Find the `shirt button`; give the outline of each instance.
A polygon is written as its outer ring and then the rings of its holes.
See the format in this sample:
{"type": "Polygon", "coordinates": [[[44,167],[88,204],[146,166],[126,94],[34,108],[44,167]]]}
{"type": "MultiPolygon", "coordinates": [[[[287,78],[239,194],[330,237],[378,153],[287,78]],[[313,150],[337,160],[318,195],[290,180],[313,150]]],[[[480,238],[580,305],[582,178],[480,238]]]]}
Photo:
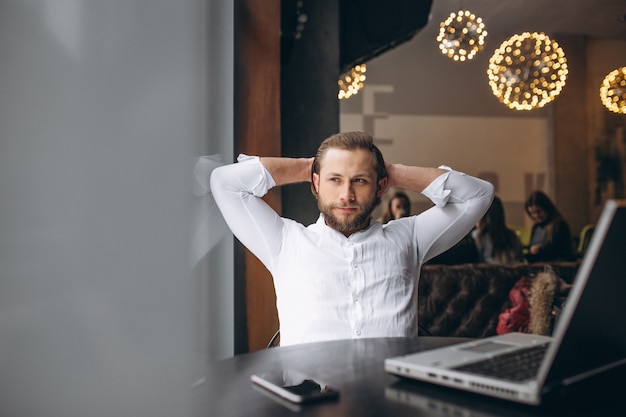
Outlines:
{"type": "Polygon", "coordinates": [[[360,330],[356,330],[355,333],[358,337],[359,336],[361,335],[361,331],[360,330]]]}
{"type": "Polygon", "coordinates": [[[358,302],[359,299],[358,296],[354,296],[353,299],[354,302],[358,302]]]}
{"type": "Polygon", "coordinates": [[[352,267],[355,268],[357,268],[357,264],[356,263],[352,263],[352,267]]]}

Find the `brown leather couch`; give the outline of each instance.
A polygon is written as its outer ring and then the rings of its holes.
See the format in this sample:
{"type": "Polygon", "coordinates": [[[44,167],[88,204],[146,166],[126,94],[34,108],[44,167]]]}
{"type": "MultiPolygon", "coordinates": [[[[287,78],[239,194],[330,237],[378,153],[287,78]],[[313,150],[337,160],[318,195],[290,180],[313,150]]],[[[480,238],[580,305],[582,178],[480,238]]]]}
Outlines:
{"type": "Polygon", "coordinates": [[[568,283],[572,283],[580,262],[546,263],[506,265],[476,264],[450,265],[428,264],[423,266],[418,288],[418,320],[421,335],[480,338],[495,335],[499,314],[510,306],[509,293],[518,280],[525,276],[532,276],[545,271],[546,265],[550,265],[556,275],[568,283]]]}

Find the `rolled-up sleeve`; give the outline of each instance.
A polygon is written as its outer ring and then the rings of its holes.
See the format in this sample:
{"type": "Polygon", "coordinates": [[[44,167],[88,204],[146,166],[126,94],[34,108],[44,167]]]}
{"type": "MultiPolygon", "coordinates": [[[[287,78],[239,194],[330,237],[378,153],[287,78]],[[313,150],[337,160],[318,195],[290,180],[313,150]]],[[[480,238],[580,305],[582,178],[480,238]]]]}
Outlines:
{"type": "Polygon", "coordinates": [[[416,227],[420,261],[424,262],[441,253],[453,246],[470,232],[479,219],[484,215],[493,200],[494,188],[491,183],[453,170],[449,170],[438,177],[421,192],[433,202],[434,206],[417,216],[416,227]]]}

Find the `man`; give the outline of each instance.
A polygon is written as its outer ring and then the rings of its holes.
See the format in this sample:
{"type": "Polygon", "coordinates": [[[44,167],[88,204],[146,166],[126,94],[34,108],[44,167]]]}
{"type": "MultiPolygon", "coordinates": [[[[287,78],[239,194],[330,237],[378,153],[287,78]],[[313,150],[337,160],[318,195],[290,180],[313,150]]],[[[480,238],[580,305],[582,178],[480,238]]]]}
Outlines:
{"type": "Polygon", "coordinates": [[[386,163],[369,133],[349,132],[333,135],[321,143],[315,158],[264,158],[240,156],[239,162],[214,169],[211,179],[211,191],[227,223],[237,238],[260,259],[272,274],[276,293],[282,345],[347,338],[417,335],[417,281],[422,263],[452,246],[467,234],[488,208],[493,197],[493,186],[486,182],[448,169],[416,167],[386,163]],[[309,180],[321,214],[316,223],[306,226],[280,216],[260,198],[272,187],[309,180]],[[418,215],[395,220],[383,225],[372,221],[371,214],[386,190],[392,186],[420,192],[432,200],[436,206],[418,215]]]}

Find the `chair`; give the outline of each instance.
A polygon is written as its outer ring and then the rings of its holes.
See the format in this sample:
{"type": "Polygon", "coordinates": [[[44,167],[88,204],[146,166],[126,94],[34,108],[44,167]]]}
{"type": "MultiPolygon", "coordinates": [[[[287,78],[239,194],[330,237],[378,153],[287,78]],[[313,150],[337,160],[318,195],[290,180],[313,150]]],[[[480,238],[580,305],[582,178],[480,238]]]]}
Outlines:
{"type": "Polygon", "coordinates": [[[268,343],[266,347],[267,349],[275,347],[280,345],[280,329],[276,331],[268,343]]]}
{"type": "Polygon", "coordinates": [[[592,235],[595,229],[595,224],[586,224],[581,230],[579,237],[579,241],[577,247],[577,255],[581,258],[584,254],[588,246],[592,235]]]}

